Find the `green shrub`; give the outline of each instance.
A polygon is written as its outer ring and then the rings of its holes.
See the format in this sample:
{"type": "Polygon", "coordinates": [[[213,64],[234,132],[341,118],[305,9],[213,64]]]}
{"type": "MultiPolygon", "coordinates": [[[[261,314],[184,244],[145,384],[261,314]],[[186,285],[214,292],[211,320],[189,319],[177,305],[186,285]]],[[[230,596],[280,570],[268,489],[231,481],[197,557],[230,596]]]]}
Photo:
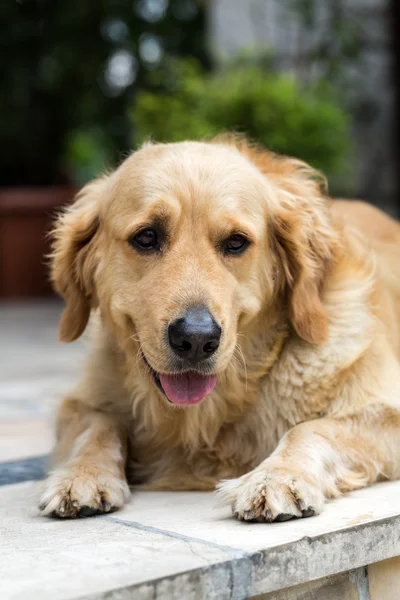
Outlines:
{"type": "Polygon", "coordinates": [[[293,78],[286,74],[278,74],[254,62],[241,60],[213,75],[205,74],[193,63],[174,61],[161,73],[154,74],[154,91],[140,92],[130,113],[136,129],[135,142],[139,143],[148,137],[160,141],[178,141],[212,136],[224,130],[242,132],[271,150],[301,158],[328,175],[339,175],[345,171],[350,148],[349,121],[328,85],[319,84],[306,90],[293,78]]]}

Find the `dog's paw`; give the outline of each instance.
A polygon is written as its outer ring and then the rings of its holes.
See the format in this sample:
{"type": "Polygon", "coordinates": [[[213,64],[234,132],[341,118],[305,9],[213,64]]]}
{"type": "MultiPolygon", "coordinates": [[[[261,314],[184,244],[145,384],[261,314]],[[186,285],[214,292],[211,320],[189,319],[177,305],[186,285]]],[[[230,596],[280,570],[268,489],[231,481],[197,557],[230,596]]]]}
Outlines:
{"type": "Polygon", "coordinates": [[[325,499],[323,493],[311,479],[306,474],[294,473],[284,468],[270,468],[266,464],[245,475],[236,479],[223,481],[216,487],[223,504],[231,504],[233,516],[240,520],[262,522],[277,522],[313,516],[321,512],[325,499]]]}
{"type": "Polygon", "coordinates": [[[42,515],[63,518],[85,517],[114,511],[123,506],[130,496],[129,488],[126,481],[116,475],[93,468],[88,469],[66,468],[52,473],[45,482],[45,488],[40,499],[39,506],[42,515]]]}

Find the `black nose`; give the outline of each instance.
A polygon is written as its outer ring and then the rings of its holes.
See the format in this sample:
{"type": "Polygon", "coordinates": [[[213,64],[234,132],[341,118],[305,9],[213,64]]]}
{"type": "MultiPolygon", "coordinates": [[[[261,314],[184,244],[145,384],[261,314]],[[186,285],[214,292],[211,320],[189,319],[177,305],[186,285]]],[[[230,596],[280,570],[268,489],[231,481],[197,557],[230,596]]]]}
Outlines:
{"type": "Polygon", "coordinates": [[[196,362],[204,360],[210,357],[217,349],[219,345],[221,336],[221,329],[208,310],[204,307],[195,307],[189,309],[184,317],[176,320],[169,325],[168,330],[169,343],[175,354],[192,362],[196,362]]]}

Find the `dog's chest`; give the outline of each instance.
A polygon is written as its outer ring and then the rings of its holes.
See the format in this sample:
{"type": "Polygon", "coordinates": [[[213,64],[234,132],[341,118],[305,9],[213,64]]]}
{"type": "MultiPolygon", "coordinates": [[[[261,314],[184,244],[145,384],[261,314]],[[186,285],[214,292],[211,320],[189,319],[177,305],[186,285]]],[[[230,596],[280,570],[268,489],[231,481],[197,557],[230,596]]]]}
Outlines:
{"type": "Polygon", "coordinates": [[[320,398],[321,380],[315,368],[315,363],[310,365],[303,356],[289,352],[284,354],[267,376],[256,382],[243,382],[236,378],[234,389],[224,388],[228,395],[213,394],[200,405],[182,410],[175,410],[162,402],[153,406],[148,402],[142,402],[136,406],[137,426],[133,426],[130,445],[129,475],[132,482],[144,483],[153,489],[211,489],[220,479],[235,477],[255,467],[273,451],[281,438],[295,424],[318,415],[318,410],[323,409],[320,398]]]}
{"type": "Polygon", "coordinates": [[[280,419],[273,404],[263,408],[258,404],[251,407],[233,422],[221,422],[219,428],[213,430],[212,425],[208,419],[196,423],[196,436],[190,429],[184,434],[179,428],[189,424],[181,421],[169,420],[166,428],[160,425],[151,431],[133,431],[130,441],[129,464],[128,475],[131,482],[153,489],[212,489],[220,479],[236,477],[252,469],[273,451],[279,439],[288,428],[288,424],[280,419]]]}

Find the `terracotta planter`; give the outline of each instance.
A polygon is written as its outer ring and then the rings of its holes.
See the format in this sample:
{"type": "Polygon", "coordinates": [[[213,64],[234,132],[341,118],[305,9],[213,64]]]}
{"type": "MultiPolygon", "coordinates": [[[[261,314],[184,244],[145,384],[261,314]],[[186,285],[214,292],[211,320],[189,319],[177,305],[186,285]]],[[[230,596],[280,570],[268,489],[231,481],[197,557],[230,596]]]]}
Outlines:
{"type": "Polygon", "coordinates": [[[48,279],[48,270],[45,257],[49,250],[49,241],[47,235],[49,231],[57,209],[70,202],[76,190],[68,186],[42,188],[0,188],[0,299],[45,297],[53,294],[48,279]]]}

